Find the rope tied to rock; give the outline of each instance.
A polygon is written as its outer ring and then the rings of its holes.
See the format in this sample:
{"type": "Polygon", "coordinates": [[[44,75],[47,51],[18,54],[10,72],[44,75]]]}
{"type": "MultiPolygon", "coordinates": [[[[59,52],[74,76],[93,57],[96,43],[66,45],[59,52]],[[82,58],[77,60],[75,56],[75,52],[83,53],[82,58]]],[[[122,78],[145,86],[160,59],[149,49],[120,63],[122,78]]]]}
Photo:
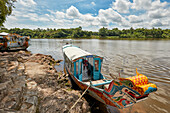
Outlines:
{"type": "Polygon", "coordinates": [[[91,85],[92,84],[90,84],[83,93],[79,98],[70,109],[69,112],[73,109],[78,102],[87,91],[91,85]]]}

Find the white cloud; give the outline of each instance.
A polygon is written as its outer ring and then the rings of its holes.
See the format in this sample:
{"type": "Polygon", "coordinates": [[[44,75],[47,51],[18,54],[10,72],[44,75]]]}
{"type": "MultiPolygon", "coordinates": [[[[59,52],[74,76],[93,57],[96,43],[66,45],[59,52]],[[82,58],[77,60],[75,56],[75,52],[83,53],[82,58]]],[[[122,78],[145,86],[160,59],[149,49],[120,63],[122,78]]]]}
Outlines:
{"type": "Polygon", "coordinates": [[[14,16],[8,16],[10,17],[6,17],[10,20],[16,21],[18,19],[14,16]]]}
{"type": "Polygon", "coordinates": [[[120,24],[119,22],[119,26],[123,27],[121,26],[126,27],[131,27],[131,25],[127,19],[123,18],[122,17],[122,22],[120,24]]]}
{"type": "Polygon", "coordinates": [[[91,3],[94,7],[96,5],[95,2],[91,2],[91,3]]]}
{"type": "Polygon", "coordinates": [[[37,20],[44,22],[51,21],[47,18],[45,17],[41,17],[37,20]]]}
{"type": "Polygon", "coordinates": [[[132,4],[132,8],[131,6],[132,9],[141,10],[153,10],[157,9],[162,8],[168,5],[168,3],[166,2],[160,2],[160,0],[153,0],[155,1],[151,0],[134,0],[132,4]]]}
{"type": "Polygon", "coordinates": [[[154,27],[159,27],[163,26],[162,22],[160,20],[156,19],[154,20],[152,20],[150,25],[154,27]]]}
{"type": "Polygon", "coordinates": [[[76,7],[72,6],[70,8],[66,10],[66,15],[69,17],[76,18],[80,16],[80,12],[79,11],[76,7]]]}
{"type": "Polygon", "coordinates": [[[26,15],[21,16],[29,19],[33,21],[38,21],[43,22],[50,21],[49,17],[48,19],[49,15],[47,14],[43,15],[39,15],[35,13],[29,13],[26,15]]]}
{"type": "Polygon", "coordinates": [[[90,14],[84,14],[86,15],[81,15],[81,19],[85,21],[90,22],[94,21],[96,17],[94,17],[90,14]]]}
{"type": "Polygon", "coordinates": [[[51,13],[50,15],[48,14],[44,14],[46,15],[50,18],[56,18],[61,19],[66,18],[66,13],[59,11],[53,11],[48,9],[47,11],[51,13]]]}
{"type": "Polygon", "coordinates": [[[38,4],[33,0],[17,0],[17,4],[19,5],[23,5],[25,7],[30,7],[38,4]]]}
{"type": "Polygon", "coordinates": [[[131,5],[131,2],[128,0],[117,0],[114,2],[112,2],[112,8],[116,10],[121,13],[129,13],[129,9],[131,5]]]}
{"type": "Polygon", "coordinates": [[[66,14],[64,12],[56,11],[55,16],[56,14],[56,18],[61,18],[61,19],[66,17],[66,14]]]}
{"type": "Polygon", "coordinates": [[[78,19],[74,19],[73,22],[73,24],[71,25],[76,26],[81,26],[86,27],[90,26],[91,23],[78,19]]]}
{"type": "Polygon", "coordinates": [[[102,26],[107,27],[109,25],[109,21],[104,17],[100,17],[99,19],[98,17],[98,21],[101,23],[98,23],[99,25],[100,26],[104,27],[102,26]]]}
{"type": "Polygon", "coordinates": [[[144,10],[149,9],[151,8],[152,0],[133,0],[133,3],[131,8],[134,9],[140,10],[143,9],[143,10],[146,9],[144,10]]]}
{"type": "Polygon", "coordinates": [[[148,12],[149,17],[155,19],[157,19],[170,16],[170,7],[169,9],[165,9],[159,8],[159,9],[151,11],[148,12]]]}
{"type": "Polygon", "coordinates": [[[170,27],[170,18],[168,17],[163,19],[162,18],[162,23],[165,27],[166,26],[170,27]]]}
{"type": "Polygon", "coordinates": [[[129,15],[128,18],[130,23],[138,23],[143,22],[143,19],[138,16],[134,15],[129,15]]]}
{"type": "Polygon", "coordinates": [[[83,24],[83,21],[82,21],[78,19],[74,19],[73,22],[75,24],[83,24]]]}
{"type": "Polygon", "coordinates": [[[101,9],[100,8],[99,13],[98,17],[100,18],[104,18],[110,22],[117,23],[118,21],[118,23],[122,21],[122,16],[111,8],[105,10],[101,9]]]}
{"type": "Polygon", "coordinates": [[[33,0],[29,0],[31,4],[36,5],[36,2],[33,0]]]}
{"type": "Polygon", "coordinates": [[[160,0],[156,0],[152,2],[152,7],[149,9],[153,10],[157,9],[162,8],[168,5],[168,3],[166,2],[162,2],[161,4],[160,0]]]}
{"type": "Polygon", "coordinates": [[[37,18],[38,16],[38,14],[34,13],[28,13],[27,16],[29,17],[33,17],[37,18]]]}

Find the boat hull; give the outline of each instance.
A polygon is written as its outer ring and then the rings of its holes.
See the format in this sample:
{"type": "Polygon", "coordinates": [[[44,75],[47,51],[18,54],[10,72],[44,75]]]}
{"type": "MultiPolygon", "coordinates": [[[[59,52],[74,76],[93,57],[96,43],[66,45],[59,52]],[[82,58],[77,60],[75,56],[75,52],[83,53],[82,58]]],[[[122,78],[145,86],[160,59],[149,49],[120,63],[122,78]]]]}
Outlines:
{"type": "Polygon", "coordinates": [[[104,92],[104,89],[97,88],[93,86],[91,86],[88,88],[89,85],[86,84],[80,81],[72,74],[71,73],[66,67],[65,69],[68,75],[69,74],[70,75],[72,80],[77,84],[80,89],[84,91],[84,89],[85,91],[88,87],[87,94],[99,101],[103,103],[104,104],[120,108],[123,108],[120,106],[109,97],[109,95],[104,92]]]}

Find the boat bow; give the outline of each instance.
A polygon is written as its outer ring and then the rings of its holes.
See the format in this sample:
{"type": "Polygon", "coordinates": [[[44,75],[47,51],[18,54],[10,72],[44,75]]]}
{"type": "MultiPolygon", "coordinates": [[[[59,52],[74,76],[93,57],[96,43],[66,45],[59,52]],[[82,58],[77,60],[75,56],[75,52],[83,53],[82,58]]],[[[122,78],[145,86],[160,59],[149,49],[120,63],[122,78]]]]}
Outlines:
{"type": "Polygon", "coordinates": [[[128,107],[129,105],[133,105],[133,104],[143,100],[147,98],[149,94],[149,93],[157,91],[157,86],[155,84],[151,83],[148,82],[148,78],[145,75],[137,73],[137,75],[132,77],[124,78],[120,78],[116,81],[117,80],[113,80],[110,84],[108,88],[105,88],[104,92],[111,97],[113,101],[117,102],[120,106],[124,107],[128,107]]]}

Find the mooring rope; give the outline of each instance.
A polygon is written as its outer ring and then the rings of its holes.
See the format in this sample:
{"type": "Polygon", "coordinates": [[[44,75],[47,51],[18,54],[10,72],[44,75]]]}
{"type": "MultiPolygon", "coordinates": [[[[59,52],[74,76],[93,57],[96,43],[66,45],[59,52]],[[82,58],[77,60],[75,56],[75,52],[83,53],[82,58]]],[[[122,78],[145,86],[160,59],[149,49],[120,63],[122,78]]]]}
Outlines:
{"type": "Polygon", "coordinates": [[[73,109],[78,102],[87,91],[89,89],[90,85],[89,85],[83,93],[79,98],[70,109],[69,112],[73,109]]]}

